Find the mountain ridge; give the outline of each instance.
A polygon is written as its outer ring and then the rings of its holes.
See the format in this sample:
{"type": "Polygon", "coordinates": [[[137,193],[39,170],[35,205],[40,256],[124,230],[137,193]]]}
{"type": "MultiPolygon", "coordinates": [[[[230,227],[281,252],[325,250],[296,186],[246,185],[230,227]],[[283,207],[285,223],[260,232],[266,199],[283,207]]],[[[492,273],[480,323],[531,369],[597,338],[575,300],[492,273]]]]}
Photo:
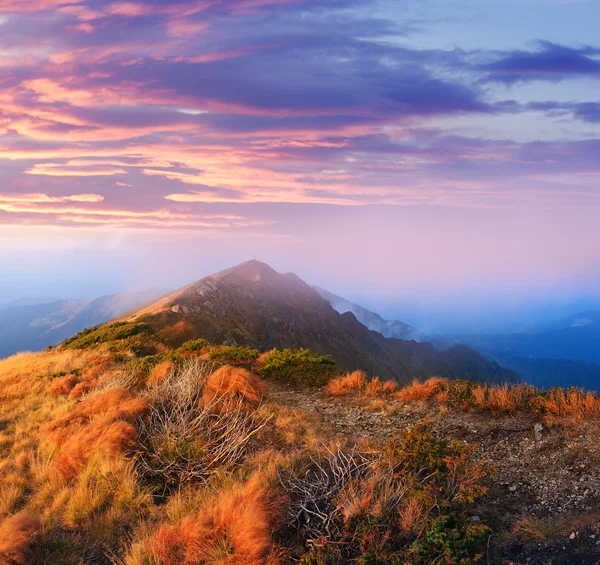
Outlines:
{"type": "Polygon", "coordinates": [[[203,338],[217,344],[249,346],[258,349],[307,348],[319,354],[330,354],[343,370],[361,369],[373,375],[407,381],[412,378],[439,375],[495,381],[505,380],[512,381],[517,380],[517,375],[486,359],[474,350],[460,345],[440,352],[432,344],[386,337],[367,328],[350,312],[340,314],[313,288],[293,273],[279,273],[266,264],[252,260],[205,277],[170,293],[127,317],[127,321],[148,321],[160,331],[169,331],[174,335],[180,333],[179,339],[203,338]]]}

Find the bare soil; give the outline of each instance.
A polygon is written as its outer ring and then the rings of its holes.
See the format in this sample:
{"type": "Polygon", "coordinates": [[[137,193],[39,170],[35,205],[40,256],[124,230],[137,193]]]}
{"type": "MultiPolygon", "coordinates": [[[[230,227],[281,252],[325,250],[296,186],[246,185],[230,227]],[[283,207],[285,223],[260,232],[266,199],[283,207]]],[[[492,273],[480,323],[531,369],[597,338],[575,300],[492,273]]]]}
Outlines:
{"type": "Polygon", "coordinates": [[[316,414],[336,432],[351,438],[384,439],[428,419],[438,437],[461,441],[475,446],[475,455],[494,464],[496,468],[488,493],[473,509],[474,519],[480,519],[492,528],[485,559],[490,564],[501,564],[596,565],[600,563],[600,428],[597,422],[586,422],[582,424],[556,424],[535,433],[536,422],[532,415],[523,413],[496,416],[489,413],[466,412],[452,409],[443,411],[438,404],[417,403],[406,405],[393,400],[379,402],[355,396],[327,399],[322,390],[296,387],[292,385],[272,385],[269,397],[271,401],[316,414]],[[511,534],[515,521],[524,515],[540,518],[555,525],[544,539],[523,541],[511,534]]]}

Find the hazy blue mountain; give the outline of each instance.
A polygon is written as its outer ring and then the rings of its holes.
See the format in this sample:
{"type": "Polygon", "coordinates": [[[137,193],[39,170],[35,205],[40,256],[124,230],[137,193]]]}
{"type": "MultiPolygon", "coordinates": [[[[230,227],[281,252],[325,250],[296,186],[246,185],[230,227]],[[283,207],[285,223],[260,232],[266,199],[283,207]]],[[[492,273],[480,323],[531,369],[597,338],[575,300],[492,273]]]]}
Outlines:
{"type": "Polygon", "coordinates": [[[481,350],[492,350],[500,353],[517,357],[557,359],[564,359],[589,363],[600,363],[600,311],[585,311],[544,325],[536,331],[509,334],[487,335],[461,335],[450,338],[446,337],[449,341],[464,343],[481,350]]]}
{"type": "Polygon", "coordinates": [[[53,300],[49,302],[31,304],[27,303],[0,308],[0,358],[25,350],[38,351],[50,345],[55,345],[84,329],[103,323],[156,298],[161,291],[129,292],[106,296],[91,300],[70,301],[66,300],[53,300]]]}
{"type": "Polygon", "coordinates": [[[371,330],[378,332],[385,337],[419,341],[420,334],[418,330],[403,322],[396,320],[386,320],[378,314],[368,310],[346,299],[317,286],[312,286],[338,313],[343,314],[350,311],[357,319],[361,323],[371,330]]]}

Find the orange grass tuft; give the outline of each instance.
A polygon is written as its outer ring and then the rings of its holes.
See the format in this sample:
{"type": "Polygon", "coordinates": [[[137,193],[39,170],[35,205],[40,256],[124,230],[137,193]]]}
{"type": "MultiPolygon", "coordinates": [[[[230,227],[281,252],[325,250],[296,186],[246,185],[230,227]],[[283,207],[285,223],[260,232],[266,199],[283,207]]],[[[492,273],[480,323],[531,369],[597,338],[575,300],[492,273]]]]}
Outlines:
{"type": "Polygon", "coordinates": [[[408,402],[425,401],[429,400],[445,389],[448,383],[448,379],[438,377],[434,377],[422,382],[416,379],[409,385],[396,392],[394,396],[402,402],[408,402]]]}
{"type": "Polygon", "coordinates": [[[600,417],[600,396],[595,393],[576,388],[569,389],[553,389],[546,394],[535,399],[535,404],[537,408],[545,414],[547,419],[551,420],[561,417],[568,417],[577,423],[588,418],[596,418],[600,417]]]}
{"type": "Polygon", "coordinates": [[[74,400],[79,398],[95,389],[98,385],[97,380],[90,380],[81,382],[75,385],[69,394],[69,399],[74,400]]]}
{"type": "Polygon", "coordinates": [[[226,365],[213,372],[208,378],[206,382],[201,402],[205,406],[213,406],[215,413],[222,413],[228,410],[241,408],[247,410],[254,408],[263,398],[266,390],[263,382],[250,372],[244,369],[226,365]]]}
{"type": "Polygon", "coordinates": [[[0,523],[0,565],[25,565],[31,563],[30,559],[32,543],[40,528],[40,521],[38,516],[22,511],[12,516],[7,518],[0,523]]]}
{"type": "Polygon", "coordinates": [[[523,385],[514,385],[504,384],[491,386],[485,385],[475,385],[471,391],[473,405],[477,408],[491,411],[495,413],[513,413],[529,406],[529,402],[538,392],[534,387],[523,385]]]}
{"type": "Polygon", "coordinates": [[[66,416],[45,426],[43,430],[52,442],[59,446],[53,465],[53,472],[59,478],[65,481],[74,477],[81,471],[93,454],[113,458],[134,444],[137,432],[133,421],[150,407],[146,399],[132,396],[129,392],[119,389],[110,389],[85,400],[66,416]]]}
{"type": "Polygon", "coordinates": [[[364,391],[367,396],[378,397],[383,397],[391,395],[397,392],[398,388],[396,383],[392,381],[381,381],[377,376],[375,378],[367,382],[366,386],[364,391]]]}
{"type": "Polygon", "coordinates": [[[165,381],[172,371],[174,367],[174,363],[170,360],[166,360],[156,365],[152,370],[147,380],[147,385],[149,386],[161,383],[165,381]]]}
{"type": "MultiPolygon", "coordinates": [[[[280,524],[284,506],[282,498],[269,489],[267,477],[257,472],[243,485],[238,485],[222,492],[217,499],[209,499],[204,502],[197,515],[187,517],[177,524],[160,527],[145,543],[141,553],[151,556],[153,562],[163,565],[194,565],[198,564],[241,565],[278,565],[282,562],[279,557],[280,553],[274,545],[271,536],[276,526],[280,524]]],[[[128,559],[127,564],[135,562],[128,559]]]]}
{"type": "Polygon", "coordinates": [[[49,385],[48,391],[55,396],[68,395],[74,388],[77,385],[81,382],[81,378],[76,375],[73,374],[55,378],[50,386],[49,385]]]}
{"type": "Polygon", "coordinates": [[[183,321],[178,322],[171,326],[166,327],[158,331],[158,335],[169,347],[179,347],[185,342],[194,339],[196,336],[196,329],[189,322],[183,321]]]}
{"type": "Polygon", "coordinates": [[[342,396],[354,393],[355,392],[364,390],[369,382],[367,376],[363,371],[356,370],[341,377],[336,378],[330,381],[325,388],[325,394],[328,396],[342,396]]]}

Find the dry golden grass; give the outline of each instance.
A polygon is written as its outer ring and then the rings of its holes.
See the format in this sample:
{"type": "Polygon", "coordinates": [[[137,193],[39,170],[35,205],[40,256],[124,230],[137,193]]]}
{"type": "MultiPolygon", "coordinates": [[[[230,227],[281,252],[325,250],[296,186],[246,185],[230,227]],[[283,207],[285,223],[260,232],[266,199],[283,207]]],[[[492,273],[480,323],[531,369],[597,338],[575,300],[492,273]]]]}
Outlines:
{"type": "Polygon", "coordinates": [[[535,406],[542,410],[548,421],[554,421],[560,418],[567,418],[575,422],[580,422],[587,419],[600,417],[600,396],[592,392],[586,392],[580,389],[574,388],[569,389],[553,389],[547,395],[536,398],[534,402],[535,406]]]}
{"type": "Polygon", "coordinates": [[[334,397],[337,396],[342,396],[355,393],[359,391],[364,391],[369,381],[367,376],[363,371],[357,370],[343,376],[331,380],[325,387],[325,395],[334,397]]]}
{"type": "Polygon", "coordinates": [[[171,360],[166,360],[156,365],[152,370],[146,382],[147,386],[152,386],[164,382],[169,376],[174,369],[174,364],[171,360]]]}
{"type": "Polygon", "coordinates": [[[515,524],[512,531],[512,536],[523,541],[544,541],[552,539],[560,535],[555,522],[547,521],[531,516],[522,516],[515,524]]]}
{"type": "Polygon", "coordinates": [[[64,395],[68,395],[75,387],[77,385],[81,383],[81,378],[73,374],[55,378],[47,389],[52,394],[56,396],[64,395]]]}
{"type": "Polygon", "coordinates": [[[202,405],[212,407],[215,413],[221,413],[237,409],[250,410],[255,408],[264,397],[266,390],[264,383],[257,377],[245,369],[226,365],[212,373],[207,379],[201,401],[202,405]]]}
{"type": "Polygon", "coordinates": [[[441,392],[443,392],[448,383],[448,379],[434,377],[424,381],[420,381],[416,379],[409,385],[399,390],[394,396],[394,397],[402,402],[408,402],[427,401],[435,397],[441,392]]]}
{"type": "Polygon", "coordinates": [[[175,524],[164,525],[144,541],[134,546],[126,560],[126,565],[280,565],[281,552],[273,543],[272,532],[282,519],[283,498],[270,485],[269,478],[260,473],[255,473],[246,483],[224,489],[216,495],[205,500],[196,515],[187,516],[175,524]]]}
{"type": "MultiPolygon", "coordinates": [[[[324,393],[329,396],[340,396],[357,393],[363,396],[383,400],[394,399],[403,403],[428,402],[436,402],[442,411],[447,411],[453,406],[462,410],[480,410],[500,414],[515,413],[519,411],[526,411],[542,417],[549,424],[559,421],[566,423],[579,423],[586,420],[600,418],[600,395],[575,388],[565,389],[560,388],[547,391],[542,391],[533,386],[521,384],[504,384],[496,385],[478,384],[466,381],[455,381],[443,378],[435,377],[422,381],[416,379],[409,385],[399,389],[395,383],[381,381],[377,378],[370,380],[359,370],[329,382],[324,393]]],[[[378,403],[377,408],[383,408],[378,403]]]]}
{"type": "MultiPolygon", "coordinates": [[[[279,540],[283,530],[274,533],[283,522],[288,503],[275,476],[282,468],[304,478],[310,464],[338,442],[348,452],[357,439],[341,437],[318,416],[274,401],[262,402],[265,391],[262,381],[247,371],[226,367],[214,372],[214,364],[206,365],[204,372],[188,371],[187,379],[169,361],[155,367],[146,390],[115,385],[126,374],[122,354],[110,355],[108,348],[91,351],[57,350],[37,354],[23,353],[0,363],[0,565],[67,565],[92,562],[138,565],[278,565],[290,562],[274,541],[279,540]],[[178,392],[183,397],[180,408],[190,412],[193,422],[204,407],[210,420],[225,421],[227,408],[262,423],[233,466],[224,458],[208,479],[180,483],[165,491],[141,471],[142,450],[152,410],[178,392]],[[205,406],[220,405],[213,414],[205,406]]],[[[402,409],[401,402],[426,401],[447,407],[504,412],[526,408],[551,418],[599,416],[598,396],[574,390],[539,393],[523,387],[486,387],[434,378],[399,390],[396,384],[369,378],[357,371],[329,383],[327,395],[359,394],[376,410],[402,409]]],[[[375,475],[358,489],[349,484],[342,498],[336,499],[346,525],[369,515],[380,521],[387,500],[397,504],[397,522],[404,536],[419,537],[429,507],[418,497],[395,498],[384,475],[375,475]]],[[[206,461],[201,434],[195,434],[183,451],[172,440],[178,429],[167,429],[165,449],[172,460],[206,461]]],[[[524,521],[515,527],[515,537],[539,539],[547,525],[524,521]]],[[[303,542],[291,535],[284,542],[300,554],[304,551],[303,542]]],[[[377,528],[369,533],[375,543],[386,541],[377,528]]]]}
{"type": "Polygon", "coordinates": [[[54,460],[53,469],[56,476],[63,480],[70,480],[82,469],[93,454],[100,454],[112,458],[133,446],[137,433],[134,423],[135,419],[150,408],[147,398],[134,397],[127,391],[118,389],[110,389],[87,398],[66,416],[58,419],[43,428],[51,442],[58,446],[58,451],[54,460]]]}
{"type": "Polygon", "coordinates": [[[26,565],[31,563],[30,558],[33,540],[39,531],[40,525],[39,517],[23,511],[7,518],[0,523],[0,565],[26,565]]]}
{"type": "Polygon", "coordinates": [[[475,407],[484,410],[489,410],[495,413],[513,413],[527,406],[529,401],[539,392],[533,387],[522,385],[515,385],[503,384],[494,386],[482,385],[476,385],[471,392],[473,398],[472,401],[475,407]]]}
{"type": "Polygon", "coordinates": [[[379,378],[375,377],[368,382],[365,388],[365,395],[373,397],[384,397],[389,396],[397,392],[398,388],[397,384],[392,381],[381,381],[379,378]]]}

